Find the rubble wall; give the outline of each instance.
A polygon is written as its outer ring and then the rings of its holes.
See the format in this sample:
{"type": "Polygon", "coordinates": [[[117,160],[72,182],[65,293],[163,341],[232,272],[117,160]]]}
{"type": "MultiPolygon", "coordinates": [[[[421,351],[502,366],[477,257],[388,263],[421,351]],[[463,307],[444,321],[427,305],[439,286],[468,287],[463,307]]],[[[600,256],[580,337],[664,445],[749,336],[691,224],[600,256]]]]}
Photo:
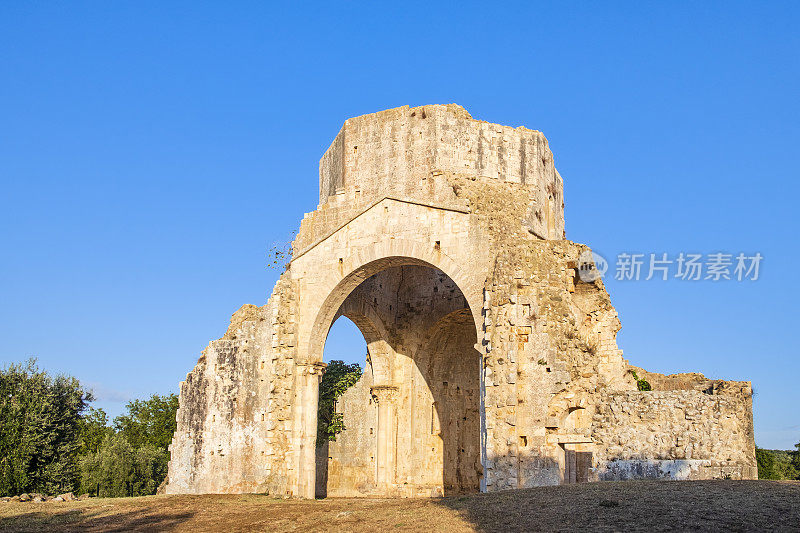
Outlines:
{"type": "Polygon", "coordinates": [[[711,393],[688,390],[656,391],[627,391],[601,394],[592,426],[592,436],[595,443],[597,478],[601,480],[621,480],[637,478],[696,479],[752,479],[758,477],[755,462],[751,406],[751,389],[748,383],[728,382],[724,388],[711,393]]]}
{"type": "Polygon", "coordinates": [[[230,326],[223,338],[211,342],[180,388],[177,429],[170,446],[171,458],[165,493],[235,493],[250,492],[284,494],[288,488],[291,446],[291,410],[294,384],[293,337],[292,310],[294,297],[288,276],[282,276],[266,306],[245,305],[233,315],[230,326]]]}

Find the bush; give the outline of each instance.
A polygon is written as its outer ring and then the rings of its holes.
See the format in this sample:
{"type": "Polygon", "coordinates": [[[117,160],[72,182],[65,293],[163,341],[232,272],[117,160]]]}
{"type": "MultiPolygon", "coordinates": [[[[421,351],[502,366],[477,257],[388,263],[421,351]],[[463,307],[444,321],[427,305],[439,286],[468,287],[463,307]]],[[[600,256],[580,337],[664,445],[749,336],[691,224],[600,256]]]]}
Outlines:
{"type": "Polygon", "coordinates": [[[640,391],[651,391],[652,388],[648,381],[644,379],[639,379],[635,371],[631,370],[630,372],[637,383],[637,389],[640,391]]]}
{"type": "Polygon", "coordinates": [[[796,479],[800,479],[800,442],[795,445],[796,450],[792,452],[792,465],[798,475],[796,479]]]}
{"type": "Polygon", "coordinates": [[[106,437],[98,451],[81,457],[81,490],[102,497],[140,496],[154,494],[166,475],[169,456],[168,451],[148,444],[135,449],[123,434],[115,434],[106,437]]]}
{"type": "Polygon", "coordinates": [[[797,459],[797,452],[786,451],[782,450],[769,450],[756,447],[756,456],[759,479],[782,480],[787,480],[800,479],[800,471],[796,468],[795,463],[797,459]]]}
{"type": "Polygon", "coordinates": [[[148,400],[134,400],[127,403],[127,413],[114,418],[114,428],[107,427],[105,413],[92,412],[93,417],[85,421],[85,454],[81,460],[81,485],[82,491],[105,497],[132,496],[155,494],[159,486],[166,476],[169,459],[168,448],[176,428],[176,414],[178,407],[178,395],[170,394],[165,396],[153,395],[148,400]],[[101,437],[99,446],[93,446],[97,441],[101,437]]]}

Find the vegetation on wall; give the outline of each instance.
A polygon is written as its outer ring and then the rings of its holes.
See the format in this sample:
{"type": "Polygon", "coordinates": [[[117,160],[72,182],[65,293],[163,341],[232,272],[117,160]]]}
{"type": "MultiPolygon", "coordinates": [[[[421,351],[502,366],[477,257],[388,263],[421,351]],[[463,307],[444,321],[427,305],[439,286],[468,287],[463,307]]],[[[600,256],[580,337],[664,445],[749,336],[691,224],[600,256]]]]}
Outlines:
{"type": "Polygon", "coordinates": [[[292,232],[291,237],[286,241],[274,242],[267,251],[267,268],[284,271],[288,268],[293,256],[293,242],[296,236],[297,232],[292,232]]]}
{"type": "Polygon", "coordinates": [[[128,496],[154,494],[165,477],[169,457],[168,446],[174,432],[178,398],[174,393],[166,396],[153,395],[150,399],[129,401],[126,414],[115,418],[111,427],[106,413],[89,405],[95,398],[76,378],[62,375],[53,376],[37,367],[35,360],[29,360],[26,364],[12,365],[0,370],[0,495],[14,495],[26,492],[55,494],[72,491],[104,496],[128,496]]]}
{"type": "Polygon", "coordinates": [[[332,360],[327,366],[319,387],[318,423],[317,436],[317,445],[321,446],[325,441],[336,441],[336,435],[345,429],[343,414],[335,412],[335,405],[336,399],[361,378],[362,370],[357,363],[349,364],[339,360],[332,360]]]}
{"type": "Polygon", "coordinates": [[[644,379],[639,379],[635,371],[631,370],[633,376],[637,383],[637,389],[640,391],[651,391],[652,387],[648,381],[644,379]]]}

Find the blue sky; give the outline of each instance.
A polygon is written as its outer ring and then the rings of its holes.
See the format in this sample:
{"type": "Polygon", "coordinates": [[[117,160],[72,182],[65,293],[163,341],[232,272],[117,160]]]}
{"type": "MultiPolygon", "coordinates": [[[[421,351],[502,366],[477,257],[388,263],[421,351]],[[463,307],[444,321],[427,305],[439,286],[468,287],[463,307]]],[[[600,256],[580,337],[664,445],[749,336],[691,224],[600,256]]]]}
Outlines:
{"type": "MultiPolygon", "coordinates": [[[[457,102],[479,119],[544,131],[565,182],[567,236],[612,259],[619,253],[759,252],[764,256],[759,279],[752,282],[606,281],[624,326],[618,341],[630,362],[659,372],[700,371],[711,377],[754,381],[757,444],[787,449],[800,439],[800,376],[794,309],[800,295],[792,273],[800,261],[796,244],[798,192],[800,4],[789,2],[431,3],[325,3],[300,5],[259,2],[75,2],[0,2],[0,199],[0,365],[36,356],[44,368],[72,374],[94,387],[104,408],[118,415],[127,399],[175,390],[209,341],[223,334],[230,316],[242,303],[264,304],[278,273],[265,268],[269,245],[288,239],[304,213],[316,208],[318,160],[346,118],[397,106],[457,102]]],[[[338,322],[326,347],[326,357],[362,358],[364,342],[338,322]]]]}

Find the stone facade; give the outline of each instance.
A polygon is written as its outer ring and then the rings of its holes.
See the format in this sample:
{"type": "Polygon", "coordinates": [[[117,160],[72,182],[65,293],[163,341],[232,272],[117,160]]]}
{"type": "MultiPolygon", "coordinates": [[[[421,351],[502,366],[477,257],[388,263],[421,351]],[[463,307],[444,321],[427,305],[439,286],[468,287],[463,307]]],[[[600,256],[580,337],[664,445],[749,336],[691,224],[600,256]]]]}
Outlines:
{"type": "Polygon", "coordinates": [[[305,216],[293,245],[293,258],[264,307],[245,306],[235,313],[225,337],[211,343],[181,386],[178,428],[172,443],[166,493],[266,492],[294,496],[427,496],[599,480],[642,478],[694,479],[756,477],[750,383],[709,380],[698,374],[660,375],[629,365],[615,343],[620,324],[601,279],[586,275],[588,247],[564,240],[563,183],[542,133],[476,121],[459,105],[403,107],[347,120],[320,162],[320,206],[305,216]],[[347,428],[332,442],[316,447],[317,386],[324,371],[323,346],[330,326],[340,315],[350,318],[365,335],[369,359],[363,378],[337,401],[347,428]],[[634,373],[652,384],[653,391],[638,391],[634,373]]]}

